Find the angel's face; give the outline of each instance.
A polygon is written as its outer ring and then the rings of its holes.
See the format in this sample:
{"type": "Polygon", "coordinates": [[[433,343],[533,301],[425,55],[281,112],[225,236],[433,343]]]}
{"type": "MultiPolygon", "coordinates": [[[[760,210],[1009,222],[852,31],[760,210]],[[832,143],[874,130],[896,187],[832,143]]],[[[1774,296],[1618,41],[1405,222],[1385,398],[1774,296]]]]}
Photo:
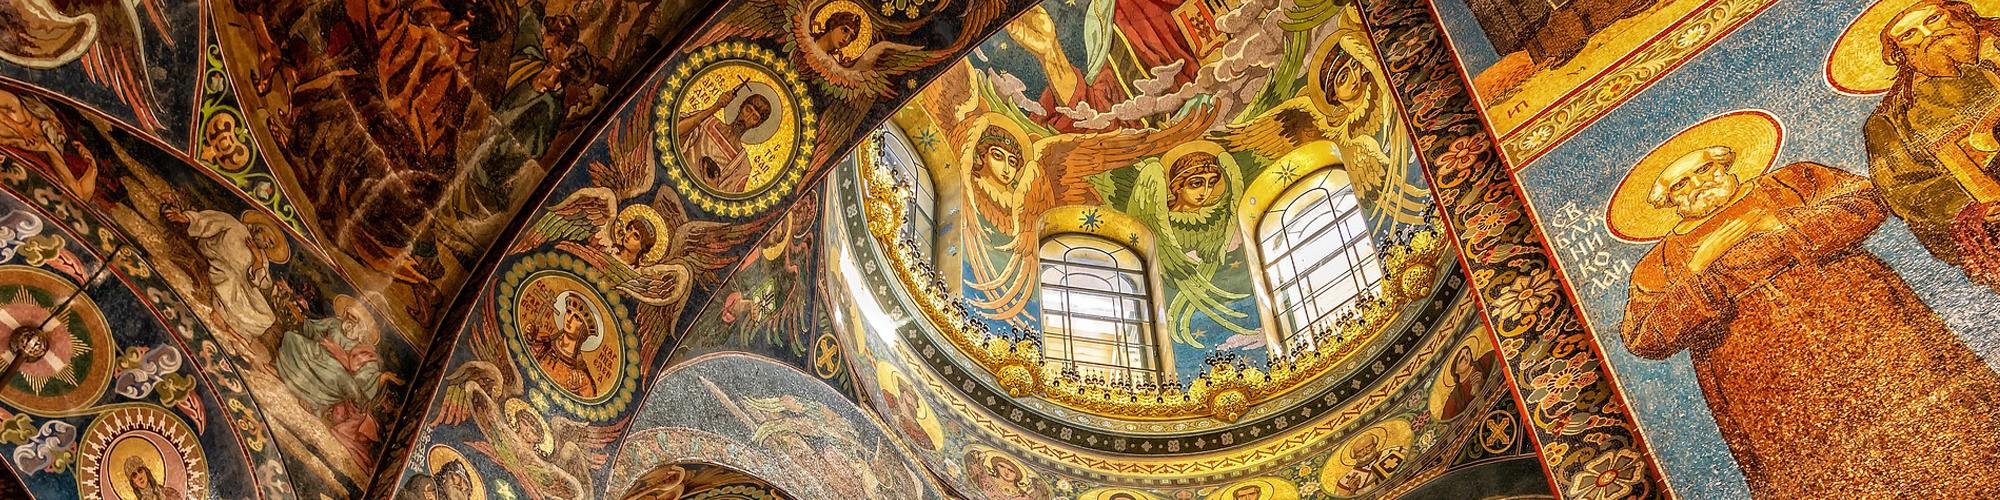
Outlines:
{"type": "Polygon", "coordinates": [[[1180,211],[1192,210],[1209,206],[1218,202],[1222,196],[1223,189],[1221,185],[1223,180],[1220,174],[1215,172],[1188,175],[1175,188],[1170,209],[1180,211]]]}
{"type": "Polygon", "coordinates": [[[988,171],[998,180],[1002,183],[1011,186],[1015,181],[1019,173],[1020,155],[1000,145],[988,145],[982,157],[988,171]]]}

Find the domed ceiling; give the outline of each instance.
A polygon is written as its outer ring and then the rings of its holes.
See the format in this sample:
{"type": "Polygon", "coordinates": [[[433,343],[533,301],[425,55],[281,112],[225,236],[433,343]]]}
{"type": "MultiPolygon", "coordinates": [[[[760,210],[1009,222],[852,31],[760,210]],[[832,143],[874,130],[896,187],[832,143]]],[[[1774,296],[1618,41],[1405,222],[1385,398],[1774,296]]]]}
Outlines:
{"type": "Polygon", "coordinates": [[[1986,50],[1952,72],[1923,46],[1885,35],[1919,18],[1987,37],[1985,3],[1686,0],[1596,3],[1331,0],[15,0],[0,3],[0,341],[0,498],[875,498],[1096,499],[1863,497],[1886,491],[1929,497],[1985,497],[2000,466],[1993,406],[1993,173],[1987,89],[1960,76],[1992,74],[1986,50]]]}

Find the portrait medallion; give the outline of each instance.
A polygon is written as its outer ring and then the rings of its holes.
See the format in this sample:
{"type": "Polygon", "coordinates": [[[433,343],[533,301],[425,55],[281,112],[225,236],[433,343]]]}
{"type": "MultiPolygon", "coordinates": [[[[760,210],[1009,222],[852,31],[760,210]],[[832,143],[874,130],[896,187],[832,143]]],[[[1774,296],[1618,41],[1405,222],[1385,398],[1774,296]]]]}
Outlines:
{"type": "Polygon", "coordinates": [[[1077,500],[1159,500],[1161,497],[1136,489],[1117,487],[1107,487],[1087,491],[1077,497],[1077,500]]]}
{"type": "Polygon", "coordinates": [[[205,454],[193,431],[175,414],[164,409],[146,406],[126,406],[100,414],[88,427],[79,443],[75,478],[80,498],[159,499],[206,498],[209,479],[205,454]]]}
{"type": "Polygon", "coordinates": [[[554,251],[531,256],[516,263],[508,272],[499,291],[499,302],[506,309],[497,315],[516,365],[534,382],[530,397],[540,407],[560,406],[575,415],[592,421],[611,418],[629,404],[636,389],[637,357],[627,351],[636,347],[634,314],[605,287],[600,273],[573,256],[554,251]]]}
{"type": "Polygon", "coordinates": [[[462,454],[452,447],[441,444],[434,444],[426,453],[426,473],[440,490],[449,489],[467,492],[466,498],[477,499],[489,498],[485,483],[482,479],[478,468],[473,466],[462,454]]]}
{"type": "Polygon", "coordinates": [[[1297,487],[1290,482],[1276,477],[1260,477],[1234,483],[1217,490],[1208,496],[1208,500],[1274,500],[1299,498],[1297,487]]]}
{"type": "Polygon", "coordinates": [[[110,381],[116,349],[110,337],[107,323],[99,308],[88,295],[76,293],[78,288],[66,278],[41,268],[13,265],[0,266],[0,295],[7,298],[0,305],[0,345],[18,354],[14,376],[0,387],[0,400],[30,413],[53,414],[91,405],[96,402],[110,381]]]}
{"type": "Polygon", "coordinates": [[[1339,446],[1328,458],[1319,473],[1323,491],[1330,495],[1340,497],[1355,497],[1376,490],[1402,469],[1403,464],[1409,459],[1410,446],[1414,439],[1413,431],[1408,420],[1396,419],[1382,422],[1355,435],[1339,446]]]}
{"type": "Polygon", "coordinates": [[[1475,334],[1464,339],[1448,353],[1445,362],[1433,379],[1428,400],[1430,415],[1440,420],[1452,420],[1463,414],[1485,391],[1488,377],[1495,365],[1494,348],[1485,335],[1475,334]]]}
{"type": "Polygon", "coordinates": [[[907,376],[886,361],[876,360],[876,375],[886,412],[890,418],[889,424],[912,445],[927,450],[936,450],[943,441],[943,433],[936,414],[907,376]]]}
{"type": "Polygon", "coordinates": [[[654,114],[655,145],[670,184],[684,197],[707,211],[729,217],[746,217],[768,209],[798,186],[812,155],[818,125],[811,101],[805,97],[804,85],[785,59],[768,49],[737,41],[700,48],[677,65],[663,86],[654,114]]]}

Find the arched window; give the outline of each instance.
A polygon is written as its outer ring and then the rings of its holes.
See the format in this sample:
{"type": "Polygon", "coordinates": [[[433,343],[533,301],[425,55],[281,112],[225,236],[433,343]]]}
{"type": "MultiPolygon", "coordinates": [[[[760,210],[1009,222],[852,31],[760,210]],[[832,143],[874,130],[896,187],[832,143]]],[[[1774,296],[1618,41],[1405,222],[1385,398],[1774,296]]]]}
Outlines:
{"type": "Polygon", "coordinates": [[[1362,295],[1375,293],[1384,273],[1351,184],[1333,168],[1302,177],[1275,200],[1258,226],[1259,249],[1263,258],[1263,274],[1276,302],[1275,315],[1281,325],[1280,340],[1289,349],[1316,349],[1310,328],[1357,309],[1362,295]]]}
{"type": "Polygon", "coordinates": [[[1045,358],[1061,363],[1073,362],[1080,374],[1104,376],[1113,380],[1146,383],[1159,381],[1161,368],[1150,316],[1151,303],[1144,261],[1130,248],[1110,240],[1088,234],[1068,233],[1045,238],[1040,250],[1041,317],[1045,358]]]}
{"type": "Polygon", "coordinates": [[[902,131],[893,125],[884,123],[875,136],[878,154],[877,161],[895,170],[900,178],[912,184],[913,196],[909,201],[908,216],[904,229],[916,242],[919,252],[924,255],[933,255],[933,243],[936,224],[935,219],[936,190],[929,172],[902,131]]]}

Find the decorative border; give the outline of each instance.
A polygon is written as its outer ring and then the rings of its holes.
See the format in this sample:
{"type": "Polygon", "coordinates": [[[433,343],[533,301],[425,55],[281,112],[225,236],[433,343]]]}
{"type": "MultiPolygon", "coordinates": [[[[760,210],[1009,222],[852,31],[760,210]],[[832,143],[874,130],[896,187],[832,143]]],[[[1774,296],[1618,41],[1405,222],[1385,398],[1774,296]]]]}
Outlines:
{"type": "Polygon", "coordinates": [[[1502,156],[1517,170],[1524,168],[1545,153],[1659,80],[1774,4],[1778,0],[1715,0],[1683,18],[1583,84],[1567,93],[1529,119],[1502,135],[1500,142],[1502,156]]]}
{"type": "Polygon", "coordinates": [[[762,213],[793,193],[810,166],[820,126],[813,99],[803,92],[806,87],[786,61],[767,48],[740,41],[704,47],[677,65],[663,86],[653,111],[656,153],[673,189],[685,198],[709,212],[732,218],[743,218],[762,213]],[[795,149],[777,177],[752,192],[729,196],[713,192],[689,176],[674,150],[674,134],[670,127],[677,113],[678,99],[685,88],[698,73],[715,63],[730,59],[746,61],[761,67],[780,80],[795,106],[795,149]]]}
{"type": "Polygon", "coordinates": [[[510,313],[499,315],[497,320],[517,369],[535,382],[531,386],[530,397],[538,408],[561,407],[576,416],[595,422],[607,421],[617,416],[634,401],[642,373],[639,369],[640,349],[638,345],[636,315],[615,293],[608,293],[602,274],[571,255],[551,251],[531,255],[516,261],[501,280],[496,297],[497,303],[508,306],[510,313]],[[592,287],[610,310],[608,322],[616,322],[612,333],[619,336],[619,382],[606,394],[591,398],[583,398],[570,393],[548,378],[527,346],[525,334],[516,323],[519,294],[534,276],[551,271],[569,275],[592,287]]]}
{"type": "Polygon", "coordinates": [[[1423,3],[1376,0],[1361,1],[1364,22],[1384,58],[1394,93],[1405,112],[1448,234],[1457,243],[1504,360],[1510,383],[1521,401],[1545,467],[1561,496],[1568,498],[1664,498],[1671,495],[1583,319],[1581,309],[1562,283],[1547,241],[1535,223],[1491,133],[1480,118],[1467,81],[1457,66],[1436,14],[1423,3]]]}

